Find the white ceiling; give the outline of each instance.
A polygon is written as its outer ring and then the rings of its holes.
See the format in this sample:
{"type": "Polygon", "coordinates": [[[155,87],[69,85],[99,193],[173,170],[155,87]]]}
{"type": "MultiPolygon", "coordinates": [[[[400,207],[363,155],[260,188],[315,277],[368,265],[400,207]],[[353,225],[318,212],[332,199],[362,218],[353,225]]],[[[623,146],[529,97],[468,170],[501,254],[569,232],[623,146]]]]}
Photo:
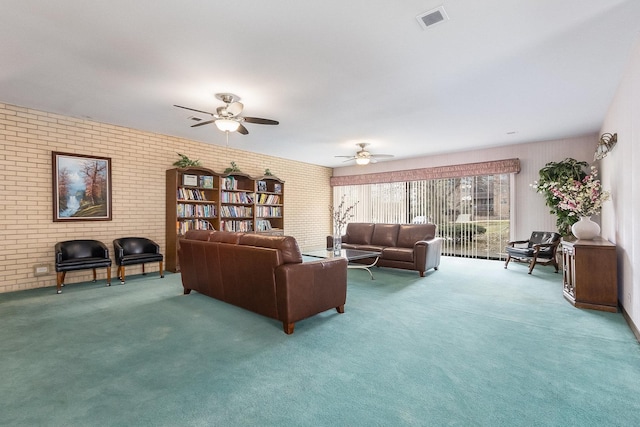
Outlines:
{"type": "Polygon", "coordinates": [[[280,126],[247,125],[250,135],[230,134],[231,147],[327,166],[346,165],[334,155],[354,155],[357,142],[370,142],[370,152],[390,154],[403,158],[574,136],[598,131],[640,30],[640,1],[636,0],[303,0],[240,0],[236,1],[158,0],[120,0],[98,1],[75,0],[5,1],[0,12],[0,101],[17,105],[225,146],[225,135],[212,125],[191,128],[190,112],[173,107],[174,103],[212,112],[221,104],[213,94],[228,91],[241,96],[245,115],[280,120],[280,126]],[[450,19],[424,31],[415,16],[442,5],[450,19]]]}

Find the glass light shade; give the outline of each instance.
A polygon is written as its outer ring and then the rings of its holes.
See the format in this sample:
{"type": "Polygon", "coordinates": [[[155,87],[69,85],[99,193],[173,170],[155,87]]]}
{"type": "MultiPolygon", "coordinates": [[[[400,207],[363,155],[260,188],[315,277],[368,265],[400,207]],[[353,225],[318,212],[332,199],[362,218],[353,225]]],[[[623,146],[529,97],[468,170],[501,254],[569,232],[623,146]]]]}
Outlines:
{"type": "Polygon", "coordinates": [[[223,119],[219,119],[215,121],[215,123],[219,130],[227,132],[232,132],[237,130],[239,126],[239,122],[235,121],[236,120],[223,119]]]}
{"type": "Polygon", "coordinates": [[[366,165],[370,163],[370,159],[367,157],[358,157],[360,158],[356,158],[356,164],[361,165],[366,165]]]}

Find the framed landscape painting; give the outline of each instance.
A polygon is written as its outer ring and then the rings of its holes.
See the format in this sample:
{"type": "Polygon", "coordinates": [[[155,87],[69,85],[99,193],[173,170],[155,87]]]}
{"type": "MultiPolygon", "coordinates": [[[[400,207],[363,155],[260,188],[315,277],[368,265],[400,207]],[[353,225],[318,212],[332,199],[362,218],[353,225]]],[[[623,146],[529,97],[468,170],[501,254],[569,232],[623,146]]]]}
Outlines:
{"type": "Polygon", "coordinates": [[[52,152],[53,190],[53,221],[62,221],[112,220],[111,202],[111,158],[56,152],[52,152]]]}

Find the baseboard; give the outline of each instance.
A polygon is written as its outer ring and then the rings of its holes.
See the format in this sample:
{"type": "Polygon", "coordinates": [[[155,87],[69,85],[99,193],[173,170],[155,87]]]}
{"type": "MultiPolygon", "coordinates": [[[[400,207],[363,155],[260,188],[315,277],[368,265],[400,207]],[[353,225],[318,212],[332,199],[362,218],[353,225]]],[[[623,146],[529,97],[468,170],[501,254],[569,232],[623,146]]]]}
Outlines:
{"type": "Polygon", "coordinates": [[[622,304],[619,304],[621,311],[623,316],[630,328],[637,340],[640,344],[640,331],[623,307],[622,304]]]}

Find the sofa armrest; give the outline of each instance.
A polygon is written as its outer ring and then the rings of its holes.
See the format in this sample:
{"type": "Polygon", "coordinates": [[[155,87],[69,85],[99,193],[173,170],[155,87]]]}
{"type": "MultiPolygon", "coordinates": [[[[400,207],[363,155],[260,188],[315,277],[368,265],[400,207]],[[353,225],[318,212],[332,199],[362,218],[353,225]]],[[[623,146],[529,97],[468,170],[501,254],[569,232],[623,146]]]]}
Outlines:
{"type": "Polygon", "coordinates": [[[343,308],[346,301],[347,279],[347,260],[343,258],[333,258],[301,263],[284,264],[276,268],[275,272],[276,282],[276,294],[279,318],[286,323],[292,323],[332,308],[343,308]]]}
{"type": "Polygon", "coordinates": [[[414,246],[414,253],[416,268],[420,273],[423,277],[424,272],[432,268],[437,270],[439,266],[442,248],[442,238],[436,237],[429,240],[424,240],[416,242],[414,246]]]}

